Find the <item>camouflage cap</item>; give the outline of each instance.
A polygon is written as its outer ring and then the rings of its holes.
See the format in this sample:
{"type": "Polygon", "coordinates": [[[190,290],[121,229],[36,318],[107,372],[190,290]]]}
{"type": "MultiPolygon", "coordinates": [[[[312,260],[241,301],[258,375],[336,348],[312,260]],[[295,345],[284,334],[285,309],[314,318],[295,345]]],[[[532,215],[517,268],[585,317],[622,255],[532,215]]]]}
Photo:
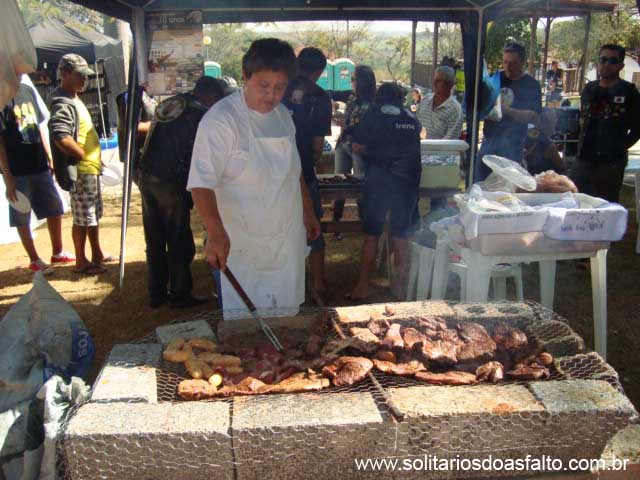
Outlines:
{"type": "Polygon", "coordinates": [[[71,54],[65,54],[60,60],[58,66],[58,72],[63,70],[72,71],[76,71],[84,76],[94,75],[94,71],[90,69],[86,60],[82,56],[75,54],[69,53],[71,54]]]}

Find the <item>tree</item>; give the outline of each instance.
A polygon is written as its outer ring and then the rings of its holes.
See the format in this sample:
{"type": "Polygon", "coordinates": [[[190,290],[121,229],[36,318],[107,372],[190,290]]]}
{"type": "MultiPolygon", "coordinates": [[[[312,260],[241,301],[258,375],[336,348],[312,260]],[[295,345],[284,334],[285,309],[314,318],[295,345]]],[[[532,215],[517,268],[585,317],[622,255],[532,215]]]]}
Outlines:
{"type": "Polygon", "coordinates": [[[503,20],[498,20],[491,23],[488,28],[485,49],[485,57],[488,65],[494,67],[499,66],[502,62],[502,51],[504,44],[511,40],[516,41],[528,48],[531,36],[530,21],[527,19],[507,19],[503,20]]]}
{"type": "Polygon", "coordinates": [[[79,29],[94,29],[103,32],[103,19],[101,14],[97,12],[64,0],[18,0],[18,4],[24,19],[25,23],[28,27],[38,23],[47,18],[56,18],[79,29]]]}
{"type": "Polygon", "coordinates": [[[410,45],[410,40],[406,37],[392,37],[385,42],[389,50],[384,58],[385,58],[385,62],[386,70],[393,81],[410,82],[409,75],[410,67],[409,63],[410,45]]]}
{"type": "Polygon", "coordinates": [[[238,80],[242,77],[242,57],[249,47],[253,40],[259,37],[259,33],[247,28],[245,24],[229,23],[223,23],[219,24],[204,25],[204,34],[211,37],[212,41],[210,45],[205,46],[205,58],[218,62],[221,66],[224,75],[229,75],[238,80]]]}

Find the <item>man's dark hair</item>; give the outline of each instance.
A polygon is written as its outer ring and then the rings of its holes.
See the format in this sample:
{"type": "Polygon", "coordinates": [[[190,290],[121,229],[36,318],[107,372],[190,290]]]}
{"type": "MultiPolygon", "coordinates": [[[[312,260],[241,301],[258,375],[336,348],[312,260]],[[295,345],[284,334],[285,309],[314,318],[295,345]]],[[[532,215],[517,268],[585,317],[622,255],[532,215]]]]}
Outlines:
{"type": "Polygon", "coordinates": [[[503,52],[517,53],[521,60],[524,61],[526,60],[526,51],[525,47],[521,44],[514,41],[510,41],[505,44],[503,48],[503,52]]]}
{"type": "Polygon", "coordinates": [[[296,71],[296,59],[295,54],[290,44],[281,40],[273,38],[258,39],[252,43],[249,49],[242,58],[242,66],[243,72],[248,79],[255,73],[262,71],[284,72],[290,78],[294,78],[296,71]]]}
{"type": "Polygon", "coordinates": [[[375,75],[371,67],[364,65],[357,65],[354,73],[356,81],[356,96],[365,100],[373,101],[376,93],[376,82],[375,75]]]}
{"type": "Polygon", "coordinates": [[[619,55],[620,60],[624,62],[626,55],[626,50],[623,46],[616,44],[606,44],[600,47],[599,54],[601,54],[603,50],[609,50],[616,51],[619,55]]]}
{"type": "Polygon", "coordinates": [[[378,106],[387,105],[393,105],[398,107],[402,107],[404,103],[404,99],[406,94],[405,89],[396,83],[392,82],[385,82],[378,88],[375,101],[378,106]]]}
{"type": "Polygon", "coordinates": [[[206,96],[216,96],[223,99],[227,85],[224,81],[220,79],[207,76],[202,76],[197,80],[193,90],[193,94],[197,96],[201,95],[206,96]]]}
{"type": "Polygon", "coordinates": [[[300,71],[309,74],[324,70],[327,64],[327,60],[324,54],[320,49],[313,47],[306,47],[299,52],[297,60],[298,62],[298,67],[300,71]]]}

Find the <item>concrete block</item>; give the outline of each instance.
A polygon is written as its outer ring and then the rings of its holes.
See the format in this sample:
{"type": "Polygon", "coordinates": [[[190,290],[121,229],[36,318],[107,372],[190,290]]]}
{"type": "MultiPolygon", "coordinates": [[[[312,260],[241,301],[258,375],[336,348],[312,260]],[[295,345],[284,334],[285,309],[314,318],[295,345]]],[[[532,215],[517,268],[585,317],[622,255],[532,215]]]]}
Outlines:
{"type": "Polygon", "coordinates": [[[63,450],[65,454],[69,479],[81,479],[97,478],[118,480],[133,479],[174,479],[178,480],[233,479],[233,458],[231,438],[229,432],[230,421],[229,406],[226,402],[184,402],[176,404],[167,403],[152,405],[137,403],[125,403],[111,404],[89,403],[79,408],[68,424],[64,434],[63,450]]]}
{"type": "Polygon", "coordinates": [[[313,479],[362,478],[355,468],[354,459],[390,455],[395,453],[396,424],[380,408],[370,393],[345,393],[336,394],[330,393],[317,393],[235,398],[233,406],[233,423],[232,427],[238,479],[313,479]]]}
{"type": "Polygon", "coordinates": [[[604,462],[605,468],[611,468],[616,461],[626,460],[628,466],[640,466],[640,425],[636,424],[627,426],[615,434],[606,445],[601,458],[604,462]]]}
{"type": "Polygon", "coordinates": [[[496,322],[502,322],[518,324],[518,322],[526,322],[527,324],[535,320],[535,315],[532,309],[526,304],[518,302],[502,302],[498,303],[462,303],[453,305],[453,310],[455,314],[455,320],[461,322],[477,322],[492,328],[496,322]]]}
{"type": "Polygon", "coordinates": [[[155,344],[124,344],[115,346],[112,350],[105,365],[94,384],[91,396],[91,401],[108,402],[132,402],[157,403],[157,386],[156,369],[159,364],[163,345],[155,344]]]}
{"type": "Polygon", "coordinates": [[[172,339],[179,337],[187,339],[196,338],[206,338],[214,340],[215,336],[207,321],[203,320],[185,322],[166,325],[156,328],[156,334],[159,343],[165,344],[169,343],[172,339]]]}
{"type": "Polygon", "coordinates": [[[338,321],[348,327],[358,323],[365,323],[372,319],[377,320],[381,320],[385,319],[391,321],[405,319],[422,315],[434,315],[449,319],[454,318],[454,312],[447,302],[439,300],[431,301],[405,302],[375,304],[347,307],[341,307],[335,308],[338,321]],[[386,315],[385,306],[390,306],[395,310],[395,314],[391,316],[386,315]]]}

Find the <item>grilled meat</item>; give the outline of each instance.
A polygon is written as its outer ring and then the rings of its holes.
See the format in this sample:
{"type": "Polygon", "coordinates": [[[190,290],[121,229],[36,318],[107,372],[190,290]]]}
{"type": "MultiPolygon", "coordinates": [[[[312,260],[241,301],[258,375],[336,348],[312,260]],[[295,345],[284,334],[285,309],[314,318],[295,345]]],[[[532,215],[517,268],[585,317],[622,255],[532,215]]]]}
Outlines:
{"type": "Polygon", "coordinates": [[[353,346],[357,340],[354,336],[346,339],[338,339],[327,342],[321,351],[321,356],[326,359],[330,361],[338,358],[341,351],[353,346]]]}
{"type": "Polygon", "coordinates": [[[323,368],[323,374],[332,379],[335,386],[352,385],[361,381],[373,367],[373,362],[367,358],[363,357],[357,357],[343,356],[335,360],[332,364],[328,365],[323,368]]]}
{"type": "Polygon", "coordinates": [[[438,385],[468,385],[477,383],[476,376],[470,373],[457,371],[450,371],[444,373],[422,372],[418,372],[413,376],[418,380],[431,384],[438,385]]]}
{"type": "Polygon", "coordinates": [[[400,330],[401,327],[400,324],[392,324],[387,331],[383,341],[383,345],[389,348],[396,348],[400,349],[404,348],[404,342],[401,335],[400,330]]]}
{"type": "Polygon", "coordinates": [[[481,366],[476,369],[476,379],[481,382],[485,381],[494,383],[498,383],[504,379],[504,368],[502,364],[498,362],[493,361],[485,364],[481,366]]]}
{"type": "Polygon", "coordinates": [[[367,328],[351,327],[349,330],[352,336],[356,339],[353,344],[353,347],[360,351],[364,353],[371,353],[377,350],[380,343],[380,339],[367,328]]]}
{"type": "Polygon", "coordinates": [[[377,336],[381,335],[386,331],[381,324],[373,320],[370,320],[367,324],[366,326],[373,334],[377,336]]]}
{"type": "Polygon", "coordinates": [[[414,328],[408,327],[410,328],[405,328],[401,331],[405,347],[408,350],[412,350],[416,345],[416,348],[421,348],[424,343],[427,339],[427,337],[414,328]]]}
{"type": "Polygon", "coordinates": [[[396,314],[396,310],[395,307],[388,305],[386,305],[384,315],[387,316],[393,316],[396,314]]]}
{"type": "Polygon", "coordinates": [[[396,363],[397,359],[395,353],[392,352],[388,350],[378,350],[375,355],[377,359],[390,362],[396,363]]]}
{"type": "Polygon", "coordinates": [[[443,365],[452,365],[456,364],[458,360],[457,355],[457,349],[455,343],[439,340],[426,340],[422,346],[422,353],[429,361],[443,365]]]}
{"type": "Polygon", "coordinates": [[[493,339],[489,336],[486,330],[483,326],[476,323],[465,323],[457,325],[458,334],[464,343],[458,345],[457,352],[457,357],[459,362],[468,362],[475,361],[490,360],[494,358],[496,350],[496,344],[493,339]]]}
{"type": "Polygon", "coordinates": [[[419,327],[422,329],[427,336],[431,336],[436,335],[438,331],[446,330],[447,326],[446,322],[442,318],[435,316],[430,315],[428,316],[423,316],[419,317],[418,322],[419,327]]]}
{"type": "Polygon", "coordinates": [[[533,363],[529,365],[517,364],[513,369],[506,372],[509,377],[516,380],[537,380],[549,378],[550,374],[549,369],[537,363],[533,363]]]}
{"type": "Polygon", "coordinates": [[[493,339],[499,349],[506,350],[511,350],[518,349],[528,346],[528,340],[526,334],[519,329],[501,322],[494,327],[493,334],[493,339]]]}
{"type": "Polygon", "coordinates": [[[305,346],[305,353],[309,356],[314,356],[319,354],[322,349],[323,344],[324,340],[321,336],[317,335],[310,335],[305,346]]]}
{"type": "Polygon", "coordinates": [[[537,358],[537,362],[544,366],[549,366],[553,365],[554,361],[554,360],[553,356],[549,353],[547,352],[543,352],[539,354],[537,358]]]}
{"type": "Polygon", "coordinates": [[[425,364],[417,360],[413,360],[407,363],[396,363],[375,359],[374,358],[373,363],[376,369],[382,372],[402,376],[411,376],[418,372],[426,370],[425,364]]]}
{"type": "Polygon", "coordinates": [[[216,388],[214,387],[205,380],[199,379],[198,380],[190,379],[181,381],[178,387],[178,395],[185,400],[197,400],[209,398],[215,394],[216,388]]]}
{"type": "Polygon", "coordinates": [[[321,375],[311,372],[298,372],[276,384],[265,387],[264,393],[291,393],[307,391],[315,391],[320,390],[329,386],[329,380],[321,375]]]}

